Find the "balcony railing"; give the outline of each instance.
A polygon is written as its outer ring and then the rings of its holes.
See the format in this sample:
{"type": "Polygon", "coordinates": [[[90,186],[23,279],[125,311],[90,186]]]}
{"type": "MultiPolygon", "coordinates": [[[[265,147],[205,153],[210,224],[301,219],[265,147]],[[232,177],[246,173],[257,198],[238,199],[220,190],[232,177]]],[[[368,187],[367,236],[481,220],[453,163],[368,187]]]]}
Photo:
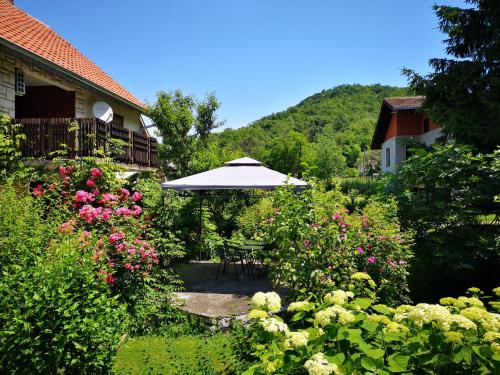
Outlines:
{"type": "Polygon", "coordinates": [[[111,150],[111,139],[117,139],[126,143],[122,154],[112,156],[115,160],[127,164],[136,164],[142,166],[158,166],[157,151],[157,139],[129,130],[120,125],[105,122],[96,118],[20,118],[11,121],[22,124],[22,133],[26,134],[26,138],[22,143],[22,153],[24,157],[45,158],[51,158],[54,152],[62,149],[64,144],[68,148],[70,157],[81,156],[93,156],[95,149],[111,150]],[[72,126],[76,122],[79,126],[72,126]]]}

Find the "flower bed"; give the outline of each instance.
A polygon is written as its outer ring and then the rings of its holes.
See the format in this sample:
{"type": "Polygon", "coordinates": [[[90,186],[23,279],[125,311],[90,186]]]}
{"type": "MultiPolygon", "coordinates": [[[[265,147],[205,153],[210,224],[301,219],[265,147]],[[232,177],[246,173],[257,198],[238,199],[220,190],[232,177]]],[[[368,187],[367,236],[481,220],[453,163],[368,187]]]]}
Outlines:
{"type": "MultiPolygon", "coordinates": [[[[351,287],[349,291],[337,290],[327,294],[316,302],[305,300],[291,303],[283,314],[285,319],[276,314],[279,304],[279,297],[274,293],[257,293],[252,300],[254,308],[248,315],[255,321],[253,337],[255,352],[260,361],[244,374],[280,373],[285,374],[306,372],[310,374],[391,373],[417,372],[422,373],[497,373],[500,369],[500,314],[487,311],[483,302],[475,296],[481,292],[474,288],[470,289],[472,297],[444,298],[437,304],[402,305],[395,308],[376,303],[372,279],[366,273],[357,273],[351,276],[351,287]]],[[[495,288],[496,300],[489,304],[498,309],[500,288],[495,288]]]]}

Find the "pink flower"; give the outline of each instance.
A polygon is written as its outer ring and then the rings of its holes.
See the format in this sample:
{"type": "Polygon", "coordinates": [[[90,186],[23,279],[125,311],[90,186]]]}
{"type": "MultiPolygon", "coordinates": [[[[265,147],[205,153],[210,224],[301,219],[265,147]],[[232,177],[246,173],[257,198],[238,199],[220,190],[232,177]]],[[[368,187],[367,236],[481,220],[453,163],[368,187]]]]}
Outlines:
{"type": "Polygon", "coordinates": [[[74,167],[70,167],[60,166],[58,170],[60,175],[62,176],[66,176],[71,174],[73,173],[75,169],[74,167]]]}
{"type": "Polygon", "coordinates": [[[96,186],[96,182],[92,179],[88,179],[86,182],[86,185],[91,188],[95,187],[96,186]]]}
{"type": "Polygon", "coordinates": [[[382,234],[380,237],[379,235],[379,240],[383,241],[384,239],[385,241],[385,238],[382,234]]]}
{"type": "Polygon", "coordinates": [[[119,195],[123,196],[122,197],[122,200],[127,200],[130,195],[130,193],[127,189],[123,188],[120,188],[118,191],[119,195]]]}
{"type": "Polygon", "coordinates": [[[135,203],[136,202],[140,201],[143,197],[143,195],[139,192],[134,192],[132,196],[132,199],[135,203]]]}
{"type": "Polygon", "coordinates": [[[103,196],[102,203],[105,204],[109,204],[110,202],[114,202],[118,200],[119,198],[119,196],[114,194],[108,193],[104,193],[103,196]]]}
{"type": "Polygon", "coordinates": [[[103,221],[107,221],[109,220],[111,216],[113,211],[111,209],[107,208],[102,211],[102,217],[101,217],[103,221]]]}
{"type": "Polygon", "coordinates": [[[84,231],[83,234],[85,238],[89,238],[91,235],[92,234],[88,231],[84,231]]]}
{"type": "Polygon", "coordinates": [[[40,183],[38,186],[33,189],[32,193],[36,198],[43,196],[44,192],[43,187],[40,183]]]}
{"type": "Polygon", "coordinates": [[[396,267],[397,267],[397,263],[392,260],[393,259],[388,259],[387,263],[388,263],[389,266],[393,268],[396,267]]]}
{"type": "Polygon", "coordinates": [[[370,264],[374,264],[376,261],[376,257],[372,256],[371,255],[368,259],[368,261],[370,264]]]}
{"type": "Polygon", "coordinates": [[[80,217],[87,223],[89,224],[93,222],[93,221],[96,217],[95,209],[91,206],[86,204],[79,210],[80,217]]]}
{"type": "Polygon", "coordinates": [[[141,268],[140,264],[136,264],[135,267],[136,270],[139,270],[141,268]]]}
{"type": "Polygon", "coordinates": [[[94,177],[98,178],[102,176],[102,171],[98,168],[94,167],[92,168],[91,168],[90,172],[92,177],[94,177]]]}
{"type": "Polygon", "coordinates": [[[130,263],[126,263],[124,266],[125,269],[129,270],[133,270],[133,267],[130,263]]]}
{"type": "Polygon", "coordinates": [[[124,238],[124,233],[120,232],[115,232],[111,234],[110,235],[108,239],[110,243],[111,244],[115,244],[119,241],[123,240],[124,238]]]}
{"type": "Polygon", "coordinates": [[[364,251],[362,247],[358,246],[356,249],[357,253],[362,254],[364,253],[364,251]]]}
{"type": "Polygon", "coordinates": [[[115,246],[116,250],[121,251],[119,252],[123,252],[125,250],[126,246],[126,244],[122,242],[122,243],[119,244],[115,246]]]}
{"type": "Polygon", "coordinates": [[[135,252],[135,248],[131,246],[128,251],[128,254],[133,255],[135,252]]]}
{"type": "Polygon", "coordinates": [[[306,239],[305,241],[304,239],[304,246],[307,250],[308,249],[310,248],[310,241],[306,239]]]}
{"type": "Polygon", "coordinates": [[[64,223],[60,225],[58,229],[60,233],[71,233],[73,230],[75,224],[76,224],[75,220],[71,220],[69,221],[64,223]]]}
{"type": "Polygon", "coordinates": [[[111,285],[115,283],[115,279],[113,275],[112,274],[108,274],[105,281],[107,284],[111,285]]]}
{"type": "Polygon", "coordinates": [[[115,210],[115,214],[119,216],[129,216],[133,214],[133,211],[126,207],[121,207],[115,210]]]}
{"type": "Polygon", "coordinates": [[[142,212],[142,211],[141,207],[140,207],[136,205],[135,204],[132,208],[132,215],[135,217],[139,216],[142,212]]]}
{"type": "Polygon", "coordinates": [[[75,202],[78,202],[85,203],[89,201],[90,202],[94,201],[95,197],[93,194],[87,192],[82,190],[78,190],[75,194],[75,202]]]}

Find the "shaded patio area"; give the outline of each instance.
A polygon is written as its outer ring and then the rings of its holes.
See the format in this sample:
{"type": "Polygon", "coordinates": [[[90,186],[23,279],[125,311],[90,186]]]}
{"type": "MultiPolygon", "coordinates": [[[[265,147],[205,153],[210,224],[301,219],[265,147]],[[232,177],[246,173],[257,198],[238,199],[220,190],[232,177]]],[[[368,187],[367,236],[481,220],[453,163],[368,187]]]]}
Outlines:
{"type": "Polygon", "coordinates": [[[206,317],[213,318],[229,317],[246,313],[250,310],[249,300],[252,295],[259,291],[272,291],[272,286],[269,280],[265,277],[255,277],[254,281],[252,277],[242,273],[240,264],[237,266],[238,280],[236,277],[233,265],[232,265],[216,279],[218,263],[206,261],[193,261],[189,263],[178,264],[175,269],[184,283],[185,291],[176,294],[184,303],[182,309],[190,313],[206,317]]]}

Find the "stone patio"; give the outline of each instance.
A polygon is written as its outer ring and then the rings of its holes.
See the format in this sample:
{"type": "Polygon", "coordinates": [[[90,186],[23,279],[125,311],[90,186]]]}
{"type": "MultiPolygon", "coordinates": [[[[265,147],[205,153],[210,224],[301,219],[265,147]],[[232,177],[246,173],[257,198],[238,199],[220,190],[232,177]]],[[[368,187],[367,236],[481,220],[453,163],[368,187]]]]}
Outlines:
{"type": "Polygon", "coordinates": [[[216,279],[218,264],[206,261],[197,262],[193,261],[189,263],[180,264],[175,267],[184,283],[185,291],[177,293],[178,297],[184,301],[183,309],[188,312],[209,318],[221,318],[244,314],[250,310],[249,300],[252,295],[258,291],[272,291],[272,285],[266,277],[255,276],[255,280],[250,276],[246,275],[241,272],[241,265],[237,265],[238,277],[238,281],[235,275],[234,266],[231,264],[228,270],[224,273],[221,272],[218,279],[216,279]]]}

